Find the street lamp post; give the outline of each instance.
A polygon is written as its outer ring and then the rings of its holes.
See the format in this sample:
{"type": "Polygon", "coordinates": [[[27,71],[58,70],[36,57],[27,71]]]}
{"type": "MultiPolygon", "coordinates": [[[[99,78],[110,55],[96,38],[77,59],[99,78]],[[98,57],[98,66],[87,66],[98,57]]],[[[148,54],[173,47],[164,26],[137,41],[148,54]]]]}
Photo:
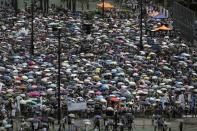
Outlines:
{"type": "Polygon", "coordinates": [[[33,24],[34,16],[34,0],[31,0],[31,46],[30,51],[33,56],[34,54],[34,22],[33,24]]]}
{"type": "Polygon", "coordinates": [[[143,39],[142,41],[143,33],[143,24],[142,26],[143,20],[143,11],[142,7],[143,5],[142,0],[140,0],[140,42],[139,47],[142,51],[143,47],[143,39]]]}
{"type": "Polygon", "coordinates": [[[104,4],[105,0],[102,0],[103,5],[102,8],[102,16],[104,20],[104,15],[105,11],[104,8],[104,4]]]}
{"type": "Polygon", "coordinates": [[[60,72],[61,66],[61,42],[60,44],[61,36],[61,30],[62,29],[58,28],[58,75],[57,79],[58,93],[58,123],[60,126],[61,118],[61,99],[60,96],[61,98],[60,90],[61,76],[60,72]]]}
{"type": "Polygon", "coordinates": [[[58,131],[61,131],[61,95],[60,91],[61,81],[61,29],[62,29],[61,27],[53,26],[52,27],[52,31],[57,33],[57,36],[56,36],[58,39],[58,44],[57,49],[58,47],[57,55],[58,55],[57,57],[58,61],[58,65],[57,80],[57,96],[58,98],[57,97],[58,104],[57,102],[58,106],[58,111],[57,113],[58,117],[57,115],[58,119],[58,124],[59,128],[58,131]]]}
{"type": "Polygon", "coordinates": [[[114,123],[115,121],[113,131],[117,131],[118,129],[117,130],[118,126],[118,113],[119,112],[115,111],[114,118],[114,123]]]}

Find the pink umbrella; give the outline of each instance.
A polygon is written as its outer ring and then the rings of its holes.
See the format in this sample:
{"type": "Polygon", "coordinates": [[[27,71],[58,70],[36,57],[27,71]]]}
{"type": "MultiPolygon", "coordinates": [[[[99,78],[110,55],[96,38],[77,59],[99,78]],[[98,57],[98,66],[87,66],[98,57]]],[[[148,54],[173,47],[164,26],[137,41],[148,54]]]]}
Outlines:
{"type": "Polygon", "coordinates": [[[94,94],[99,95],[103,94],[101,93],[103,92],[98,91],[94,94]]]}
{"type": "Polygon", "coordinates": [[[28,61],[28,65],[30,66],[35,65],[35,62],[33,61],[28,61]]]}
{"type": "Polygon", "coordinates": [[[28,96],[33,97],[38,97],[42,95],[38,92],[36,91],[28,93],[28,96]]]}
{"type": "Polygon", "coordinates": [[[119,39],[118,39],[114,42],[118,44],[123,44],[125,42],[123,40],[119,39]]]}

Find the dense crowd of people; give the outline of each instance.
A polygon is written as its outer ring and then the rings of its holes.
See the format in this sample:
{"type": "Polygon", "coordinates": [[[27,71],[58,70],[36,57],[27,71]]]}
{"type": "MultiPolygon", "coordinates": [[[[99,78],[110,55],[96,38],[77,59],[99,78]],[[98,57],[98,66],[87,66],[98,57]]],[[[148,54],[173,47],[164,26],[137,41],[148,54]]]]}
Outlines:
{"type": "Polygon", "coordinates": [[[135,13],[128,12],[124,13],[116,9],[106,11],[104,20],[98,13],[90,21],[92,27],[88,30],[84,26],[86,22],[84,14],[80,12],[74,13],[64,10],[50,10],[47,16],[42,14],[39,10],[35,11],[34,24],[34,55],[31,54],[31,19],[30,10],[21,10],[16,17],[13,9],[5,9],[0,12],[1,21],[0,36],[0,105],[0,130],[13,130],[14,123],[20,119],[21,131],[40,129],[47,130],[50,126],[55,127],[55,123],[57,118],[57,96],[58,42],[57,31],[53,30],[55,26],[61,26],[61,107],[63,123],[73,124],[73,118],[94,118],[95,128],[100,128],[100,119],[103,119],[107,131],[111,121],[113,129],[126,124],[131,131],[134,117],[148,117],[153,119],[158,125],[159,130],[163,129],[164,118],[169,119],[183,117],[183,114],[189,114],[196,115],[196,78],[197,56],[195,48],[189,47],[187,42],[177,34],[173,35],[168,35],[169,31],[157,33],[155,37],[146,35],[146,28],[154,29],[163,25],[169,25],[173,22],[170,18],[164,19],[156,20],[148,16],[143,21],[143,49],[139,48],[140,42],[140,35],[139,20],[135,13]],[[70,112],[67,110],[68,102],[78,103],[83,102],[87,102],[87,109],[82,111],[76,111],[70,112]]]}

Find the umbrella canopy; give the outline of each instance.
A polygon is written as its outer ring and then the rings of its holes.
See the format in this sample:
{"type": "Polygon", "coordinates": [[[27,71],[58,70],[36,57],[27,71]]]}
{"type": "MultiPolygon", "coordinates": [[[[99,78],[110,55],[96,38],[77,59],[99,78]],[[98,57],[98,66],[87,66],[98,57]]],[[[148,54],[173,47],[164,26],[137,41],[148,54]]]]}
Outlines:
{"type": "Polygon", "coordinates": [[[152,30],[153,31],[169,31],[173,29],[164,25],[163,25],[157,28],[152,30]]]}
{"type": "Polygon", "coordinates": [[[159,13],[159,12],[154,11],[150,13],[148,13],[149,16],[154,17],[160,14],[159,13]]]}
{"type": "Polygon", "coordinates": [[[111,107],[107,107],[108,112],[109,111],[113,111],[114,109],[111,107]]]}
{"type": "Polygon", "coordinates": [[[103,2],[98,4],[97,5],[98,8],[103,8],[104,7],[104,9],[110,9],[114,8],[114,5],[110,4],[111,3],[104,2],[104,6],[103,6],[103,2]]]}
{"type": "Polygon", "coordinates": [[[163,14],[159,14],[153,17],[155,19],[164,19],[169,18],[163,14]]]}
{"type": "Polygon", "coordinates": [[[103,84],[102,86],[101,84],[100,90],[108,90],[109,89],[109,85],[105,84],[103,84]]]}
{"type": "Polygon", "coordinates": [[[120,102],[120,99],[117,97],[112,97],[111,96],[110,101],[115,102],[120,102]]]}
{"type": "Polygon", "coordinates": [[[95,117],[96,119],[100,119],[103,118],[99,115],[96,115],[95,117]]]}
{"type": "Polygon", "coordinates": [[[28,96],[33,97],[38,97],[42,95],[38,92],[36,91],[34,92],[32,92],[28,93],[28,96]]]}
{"type": "Polygon", "coordinates": [[[72,118],[75,118],[75,114],[69,114],[68,116],[72,118]]]}

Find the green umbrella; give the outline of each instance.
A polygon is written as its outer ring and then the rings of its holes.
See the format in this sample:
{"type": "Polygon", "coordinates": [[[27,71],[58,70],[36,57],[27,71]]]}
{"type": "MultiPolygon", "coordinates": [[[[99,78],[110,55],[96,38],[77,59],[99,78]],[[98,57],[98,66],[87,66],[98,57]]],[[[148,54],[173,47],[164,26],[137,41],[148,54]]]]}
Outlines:
{"type": "Polygon", "coordinates": [[[37,103],[36,102],[31,100],[27,100],[26,103],[28,105],[36,105],[37,103]]]}
{"type": "Polygon", "coordinates": [[[5,95],[7,96],[5,97],[12,97],[14,95],[10,93],[9,93],[5,95]]]}
{"type": "Polygon", "coordinates": [[[172,69],[166,66],[163,66],[163,70],[170,71],[172,71],[172,69]]]}

